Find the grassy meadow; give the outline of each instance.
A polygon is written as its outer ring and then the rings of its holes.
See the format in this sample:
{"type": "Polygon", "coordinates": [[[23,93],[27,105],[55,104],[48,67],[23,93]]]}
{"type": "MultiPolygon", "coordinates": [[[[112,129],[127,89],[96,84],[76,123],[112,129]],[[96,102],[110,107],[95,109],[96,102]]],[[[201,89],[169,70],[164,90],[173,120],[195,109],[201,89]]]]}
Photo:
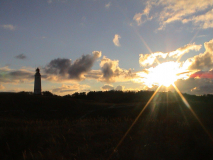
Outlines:
{"type": "Polygon", "coordinates": [[[114,150],[119,142],[145,105],[147,101],[126,103],[120,103],[100,102],[83,99],[52,96],[38,96],[22,94],[0,94],[0,159],[5,160],[17,160],[22,159],[26,160],[30,159],[57,160],[81,160],[90,159],[94,160],[117,159],[178,159],[213,159],[213,143],[212,139],[213,131],[213,104],[211,100],[203,100],[196,101],[188,99],[189,103],[208,133],[207,134],[191,112],[182,101],[158,101],[153,100],[143,113],[119,146],[115,152],[114,150]]]}

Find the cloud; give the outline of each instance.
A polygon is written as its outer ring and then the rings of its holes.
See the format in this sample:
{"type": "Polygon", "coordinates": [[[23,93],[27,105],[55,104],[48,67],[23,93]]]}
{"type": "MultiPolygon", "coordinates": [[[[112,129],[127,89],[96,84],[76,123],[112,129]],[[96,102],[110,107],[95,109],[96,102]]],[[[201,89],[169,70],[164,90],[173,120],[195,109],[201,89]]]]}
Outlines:
{"type": "Polygon", "coordinates": [[[66,76],[66,74],[68,74],[69,67],[71,66],[71,61],[70,59],[66,59],[56,58],[58,59],[51,60],[49,64],[44,68],[45,72],[45,73],[50,74],[58,75],[62,76],[66,76]]]}
{"type": "Polygon", "coordinates": [[[111,2],[110,2],[106,4],[105,6],[106,10],[107,8],[108,10],[111,5],[111,2]]]}
{"type": "Polygon", "coordinates": [[[132,73],[132,69],[127,70],[125,69],[121,69],[119,66],[119,61],[117,60],[112,60],[108,58],[105,56],[103,56],[102,60],[101,58],[100,67],[101,67],[102,77],[98,81],[109,82],[107,83],[114,82],[131,81],[137,75],[134,73],[132,73]]]}
{"type": "Polygon", "coordinates": [[[5,25],[0,25],[0,27],[5,29],[8,30],[14,31],[16,28],[14,25],[8,24],[3,24],[5,25]]]}
{"type": "Polygon", "coordinates": [[[212,68],[213,66],[213,39],[208,42],[206,42],[204,43],[205,51],[204,53],[200,53],[200,54],[188,59],[186,59],[188,60],[184,63],[188,65],[188,69],[193,70],[201,70],[206,69],[208,70],[212,68]]]}
{"type": "Polygon", "coordinates": [[[179,89],[182,93],[194,94],[198,95],[207,94],[211,94],[213,93],[212,88],[213,90],[213,84],[211,79],[202,78],[198,79],[200,78],[188,78],[190,79],[182,80],[177,80],[175,83],[175,84],[179,89]]]}
{"type": "Polygon", "coordinates": [[[97,80],[101,78],[102,76],[102,71],[100,70],[93,70],[89,71],[89,72],[85,74],[85,78],[90,79],[96,79],[97,80]]]}
{"type": "Polygon", "coordinates": [[[114,90],[114,87],[113,86],[109,84],[105,84],[105,85],[101,87],[101,89],[106,91],[113,90],[114,90]]]}
{"type": "Polygon", "coordinates": [[[0,86],[0,90],[3,90],[5,88],[1,83],[0,86]]]}
{"type": "Polygon", "coordinates": [[[54,93],[63,94],[67,94],[67,93],[71,94],[75,92],[82,92],[89,89],[91,87],[87,85],[74,84],[72,85],[61,84],[63,85],[60,87],[59,87],[52,89],[53,94],[54,93]]]}
{"type": "Polygon", "coordinates": [[[140,25],[148,20],[150,20],[154,17],[149,17],[150,9],[151,11],[152,6],[149,0],[148,2],[147,0],[146,5],[146,6],[142,13],[136,13],[133,18],[134,22],[135,20],[138,26],[140,26],[140,25]],[[144,16],[145,16],[143,21],[142,19],[143,15],[144,16]]]}
{"type": "Polygon", "coordinates": [[[155,63],[156,58],[161,58],[165,59],[166,57],[179,58],[186,53],[187,53],[192,50],[199,51],[201,49],[202,45],[197,45],[194,43],[192,44],[188,44],[183,47],[181,47],[174,51],[168,52],[170,53],[157,52],[150,54],[140,54],[139,57],[139,62],[141,66],[149,66],[155,63]]]}
{"type": "Polygon", "coordinates": [[[125,87],[120,85],[116,87],[115,90],[120,91],[124,90],[125,87]]]}
{"type": "Polygon", "coordinates": [[[103,77],[101,78],[105,79],[103,80],[107,82],[114,81],[114,77],[119,76],[122,71],[118,65],[119,61],[118,60],[114,60],[114,61],[110,59],[105,56],[104,56],[102,60],[101,61],[100,65],[102,73],[103,73],[103,77]]]}
{"type": "Polygon", "coordinates": [[[197,45],[194,43],[192,44],[188,44],[183,47],[177,49],[177,50],[170,52],[168,56],[170,57],[177,58],[181,56],[186,53],[187,53],[191,50],[198,51],[201,49],[202,45],[197,45]]]}
{"type": "Polygon", "coordinates": [[[205,29],[209,28],[213,28],[213,9],[204,14],[203,15],[195,16],[191,19],[187,20],[189,21],[191,21],[197,26],[201,26],[199,27],[205,29]]]}
{"type": "Polygon", "coordinates": [[[2,67],[4,68],[0,68],[0,82],[5,83],[20,83],[33,81],[34,77],[34,75],[35,73],[24,69],[16,70],[12,70],[7,67],[2,67]]]}
{"type": "Polygon", "coordinates": [[[121,38],[120,35],[116,34],[115,35],[113,41],[114,45],[116,46],[120,46],[119,39],[121,38]]]}
{"type": "Polygon", "coordinates": [[[213,10],[212,12],[213,1],[207,0],[193,0],[195,1],[189,0],[180,1],[176,0],[147,0],[146,2],[146,6],[143,12],[138,15],[138,19],[137,19],[140,23],[141,16],[145,14],[146,13],[150,14],[151,10],[152,11],[154,18],[158,21],[160,26],[159,26],[158,30],[160,30],[165,29],[166,25],[170,24],[174,22],[181,22],[185,24],[191,21],[193,25],[197,26],[204,29],[213,27],[212,18],[213,10]]]}
{"type": "Polygon", "coordinates": [[[21,60],[26,59],[26,56],[24,54],[20,54],[16,56],[15,57],[15,58],[19,59],[23,59],[21,60]]]}
{"type": "Polygon", "coordinates": [[[143,55],[145,54],[140,54],[139,57],[139,62],[141,66],[146,66],[154,64],[154,63],[157,57],[158,58],[163,58],[165,59],[167,57],[168,53],[158,52],[156,52],[151,54],[147,54],[143,55]]]}
{"type": "Polygon", "coordinates": [[[201,14],[205,15],[206,11],[209,7],[210,9],[213,4],[213,2],[212,1],[204,0],[191,1],[191,0],[180,1],[172,0],[168,0],[164,1],[161,1],[159,4],[164,7],[163,11],[160,13],[160,17],[159,20],[161,21],[161,25],[159,29],[163,29],[166,25],[175,21],[180,21],[185,20],[185,21],[191,17],[199,12],[201,14]]]}
{"type": "Polygon", "coordinates": [[[190,78],[202,78],[213,79],[213,70],[209,70],[211,71],[199,71],[195,73],[194,72],[191,76],[190,74],[190,78]]]}
{"type": "Polygon", "coordinates": [[[125,87],[120,85],[119,85],[115,88],[112,86],[114,85],[106,84],[100,88],[105,91],[115,90],[120,91],[124,90],[125,87]]]}
{"type": "Polygon", "coordinates": [[[143,13],[138,13],[134,15],[133,20],[135,20],[136,21],[138,26],[140,26],[142,24],[142,20],[141,20],[143,13]]]}
{"type": "Polygon", "coordinates": [[[97,58],[101,57],[101,52],[99,51],[93,51],[92,55],[84,55],[80,58],[76,60],[72,63],[70,59],[62,59],[60,58],[52,60],[50,63],[46,65],[44,69],[45,73],[59,76],[63,79],[68,79],[81,80],[85,78],[84,75],[90,71],[94,63],[97,59],[97,58]]]}

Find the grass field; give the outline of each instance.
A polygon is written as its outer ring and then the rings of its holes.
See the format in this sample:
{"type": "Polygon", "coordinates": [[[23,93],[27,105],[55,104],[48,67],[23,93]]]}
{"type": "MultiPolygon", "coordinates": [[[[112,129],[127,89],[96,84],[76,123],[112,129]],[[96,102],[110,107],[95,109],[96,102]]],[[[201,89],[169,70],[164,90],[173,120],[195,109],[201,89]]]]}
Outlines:
{"type": "MultiPolygon", "coordinates": [[[[181,102],[156,103],[152,102],[147,108],[114,153],[114,150],[145,104],[145,103],[118,104],[104,103],[93,103],[78,101],[63,100],[64,104],[57,108],[57,104],[61,104],[60,99],[53,100],[56,105],[51,107],[51,112],[49,107],[42,109],[37,106],[47,106],[50,99],[41,101],[36,98],[37,103],[29,109],[29,107],[18,101],[19,107],[12,106],[13,102],[10,104],[10,110],[2,105],[7,103],[1,102],[0,135],[0,159],[4,160],[17,159],[50,159],[65,160],[74,159],[78,160],[91,159],[103,160],[108,159],[198,159],[213,159],[213,142],[209,136],[202,127],[187,107],[181,102]],[[70,104],[69,108],[66,104],[70,104]]],[[[213,136],[213,107],[211,102],[189,102],[191,106],[209,133],[213,136]]],[[[33,102],[34,97],[28,101],[33,102]]]]}

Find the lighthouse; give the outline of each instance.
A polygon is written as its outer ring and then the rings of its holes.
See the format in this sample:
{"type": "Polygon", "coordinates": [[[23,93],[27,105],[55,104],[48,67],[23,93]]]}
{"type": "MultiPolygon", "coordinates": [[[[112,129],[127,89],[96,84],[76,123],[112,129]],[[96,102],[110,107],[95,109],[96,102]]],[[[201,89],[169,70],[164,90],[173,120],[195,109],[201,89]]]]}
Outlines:
{"type": "Polygon", "coordinates": [[[34,83],[34,94],[39,95],[41,95],[41,77],[39,68],[37,68],[36,71],[34,83]]]}

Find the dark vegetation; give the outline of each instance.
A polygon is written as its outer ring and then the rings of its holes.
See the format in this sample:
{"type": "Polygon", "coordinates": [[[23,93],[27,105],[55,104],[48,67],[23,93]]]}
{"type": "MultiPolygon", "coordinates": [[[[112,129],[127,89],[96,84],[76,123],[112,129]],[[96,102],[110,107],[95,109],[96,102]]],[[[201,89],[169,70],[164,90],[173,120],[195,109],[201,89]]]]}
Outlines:
{"type": "Polygon", "coordinates": [[[30,92],[10,93],[0,93],[0,160],[21,159],[55,159],[59,160],[82,159],[122,159],[213,159],[213,143],[212,139],[213,131],[213,95],[205,95],[199,96],[183,94],[189,103],[191,107],[205,127],[206,132],[176,92],[165,92],[157,93],[153,100],[143,113],[119,147],[117,151],[113,152],[118,143],[145,105],[154,92],[143,91],[135,92],[110,91],[104,92],[75,93],[61,97],[46,91],[41,96],[37,96],[30,92]]]}

